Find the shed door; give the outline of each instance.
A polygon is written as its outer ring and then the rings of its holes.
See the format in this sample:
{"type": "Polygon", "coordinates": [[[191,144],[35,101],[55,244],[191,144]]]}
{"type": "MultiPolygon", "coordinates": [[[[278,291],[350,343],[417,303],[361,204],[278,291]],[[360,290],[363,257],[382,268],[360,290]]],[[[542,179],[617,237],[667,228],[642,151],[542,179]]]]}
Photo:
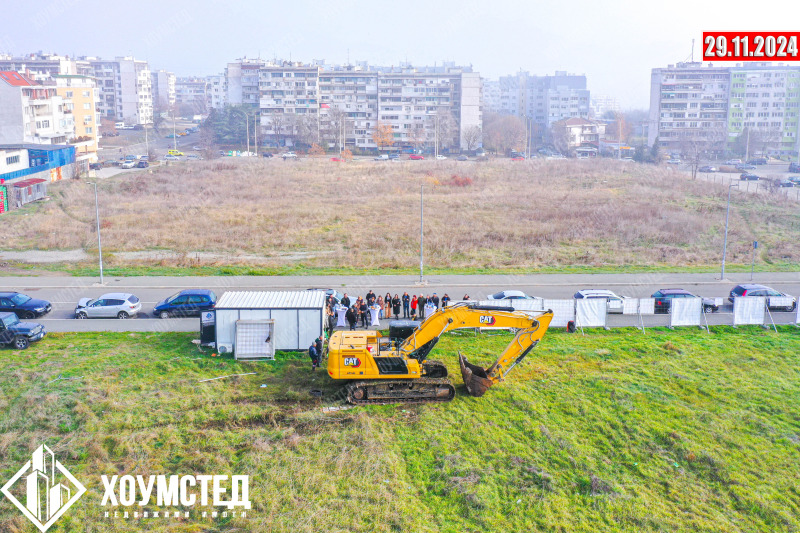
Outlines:
{"type": "Polygon", "coordinates": [[[275,324],[275,350],[295,350],[308,348],[308,346],[300,345],[298,337],[298,310],[294,309],[286,310],[279,310],[273,309],[271,313],[275,324]]]}

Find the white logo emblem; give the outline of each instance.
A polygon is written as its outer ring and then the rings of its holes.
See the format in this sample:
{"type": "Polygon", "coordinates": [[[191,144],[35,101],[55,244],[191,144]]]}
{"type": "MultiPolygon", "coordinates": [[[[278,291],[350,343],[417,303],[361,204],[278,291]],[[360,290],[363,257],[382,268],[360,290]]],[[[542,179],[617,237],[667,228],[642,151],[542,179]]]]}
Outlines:
{"type": "Polygon", "coordinates": [[[55,460],[53,452],[43,444],[32,455],[31,460],[21,469],[0,490],[42,533],[46,532],[61,516],[64,512],[76,502],[87,489],[60,463],[55,460]],[[13,486],[22,476],[26,480],[17,487],[13,486]],[[26,504],[22,504],[17,496],[25,498],[26,504]]]}

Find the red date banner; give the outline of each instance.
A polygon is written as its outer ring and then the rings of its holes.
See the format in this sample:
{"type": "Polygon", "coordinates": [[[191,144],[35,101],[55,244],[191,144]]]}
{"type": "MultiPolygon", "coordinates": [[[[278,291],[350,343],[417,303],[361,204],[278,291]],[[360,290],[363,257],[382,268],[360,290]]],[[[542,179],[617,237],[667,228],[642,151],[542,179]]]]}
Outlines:
{"type": "Polygon", "coordinates": [[[798,43],[800,32],[703,32],[703,61],[800,61],[800,54],[798,54],[798,43]]]}

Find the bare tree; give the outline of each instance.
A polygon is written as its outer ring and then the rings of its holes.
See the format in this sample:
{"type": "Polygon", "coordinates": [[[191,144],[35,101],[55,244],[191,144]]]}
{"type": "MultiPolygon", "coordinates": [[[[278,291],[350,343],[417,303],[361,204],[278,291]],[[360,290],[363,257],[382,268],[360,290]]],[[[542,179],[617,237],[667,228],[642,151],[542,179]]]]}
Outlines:
{"type": "Polygon", "coordinates": [[[337,107],[331,107],[328,111],[326,115],[327,118],[325,132],[328,137],[338,146],[343,147],[342,131],[343,127],[346,123],[347,116],[345,112],[337,107]]]}
{"type": "Polygon", "coordinates": [[[424,123],[413,123],[411,128],[407,131],[407,142],[417,151],[424,143],[427,136],[424,123]]]}
{"type": "Polygon", "coordinates": [[[476,125],[466,127],[463,133],[463,140],[466,146],[467,151],[471,152],[477,147],[481,140],[482,132],[480,127],[476,125]]]}
{"type": "Polygon", "coordinates": [[[269,116],[269,123],[268,127],[272,132],[275,143],[282,147],[285,143],[284,134],[287,123],[286,118],[283,113],[271,113],[269,116]]]}

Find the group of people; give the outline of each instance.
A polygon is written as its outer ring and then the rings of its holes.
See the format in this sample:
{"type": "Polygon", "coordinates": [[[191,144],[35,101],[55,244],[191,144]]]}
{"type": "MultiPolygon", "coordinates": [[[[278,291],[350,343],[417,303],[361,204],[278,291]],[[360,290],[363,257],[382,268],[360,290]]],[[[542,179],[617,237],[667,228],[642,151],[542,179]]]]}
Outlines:
{"type": "MultiPolygon", "coordinates": [[[[363,297],[359,296],[352,300],[345,292],[339,301],[332,295],[328,296],[326,304],[326,312],[328,319],[328,329],[331,333],[336,323],[336,313],[338,309],[346,308],[345,319],[351,330],[355,330],[359,322],[363,328],[369,327],[377,311],[379,320],[391,318],[399,319],[402,312],[402,318],[414,320],[418,317],[423,321],[426,317],[426,306],[435,310],[446,307],[451,299],[448,294],[444,294],[440,299],[436,292],[428,296],[424,294],[416,295],[409,295],[407,291],[400,295],[387,292],[385,296],[377,295],[371,290],[363,297]]],[[[465,294],[463,300],[469,300],[469,296],[465,294]]]]}

